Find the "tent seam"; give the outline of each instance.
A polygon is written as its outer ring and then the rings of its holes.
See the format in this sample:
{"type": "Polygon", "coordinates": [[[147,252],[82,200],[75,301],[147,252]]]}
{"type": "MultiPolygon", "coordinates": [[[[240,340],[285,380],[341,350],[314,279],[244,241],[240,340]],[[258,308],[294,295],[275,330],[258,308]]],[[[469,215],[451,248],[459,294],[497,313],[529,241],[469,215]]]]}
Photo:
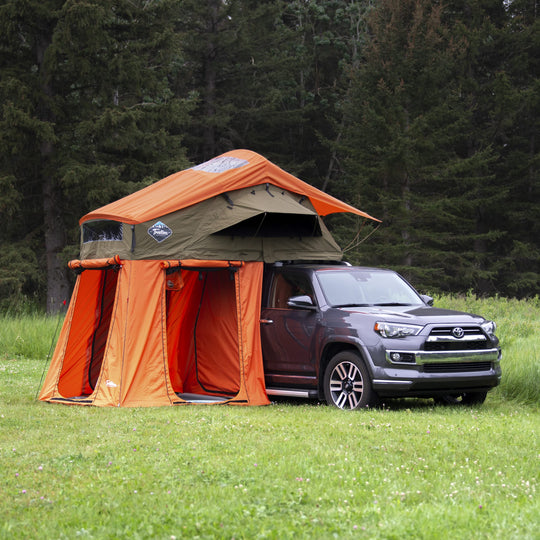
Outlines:
{"type": "MultiPolygon", "coordinates": [[[[124,377],[125,354],[127,343],[125,337],[127,333],[127,329],[128,321],[129,317],[126,317],[124,326],[122,350],[122,357],[121,366],[119,387],[118,406],[121,406],[123,387],[124,377]]],[[[131,288],[132,270],[130,269],[128,281],[128,294],[126,300],[126,313],[129,313],[129,306],[131,298],[131,288]]]]}
{"type": "Polygon", "coordinates": [[[248,402],[249,402],[249,398],[247,386],[245,383],[244,356],[244,351],[242,329],[242,305],[241,301],[242,299],[240,289],[240,275],[241,271],[236,271],[235,276],[236,306],[238,335],[239,363],[240,363],[240,386],[239,391],[233,399],[237,398],[243,388],[248,402]]]}
{"type": "MultiPolygon", "coordinates": [[[[173,403],[171,398],[172,384],[170,387],[170,380],[168,360],[167,326],[166,323],[167,314],[166,307],[166,302],[165,293],[166,295],[165,283],[166,279],[163,279],[161,284],[162,290],[160,298],[160,306],[161,314],[160,318],[161,324],[162,346],[162,352],[163,366],[165,382],[166,394],[171,406],[173,403]]],[[[166,268],[161,268],[162,276],[166,276],[166,268]]]]}

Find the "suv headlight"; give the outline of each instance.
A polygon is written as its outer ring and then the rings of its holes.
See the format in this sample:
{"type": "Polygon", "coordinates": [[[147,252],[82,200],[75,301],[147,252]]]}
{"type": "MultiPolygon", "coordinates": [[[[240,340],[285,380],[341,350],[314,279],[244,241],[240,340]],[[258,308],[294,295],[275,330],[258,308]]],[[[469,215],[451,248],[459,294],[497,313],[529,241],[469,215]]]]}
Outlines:
{"type": "Polygon", "coordinates": [[[481,324],[481,329],[489,335],[494,335],[496,330],[496,323],[493,321],[487,321],[481,324]]]}
{"type": "Polygon", "coordinates": [[[416,335],[421,331],[423,327],[417,325],[405,324],[382,322],[376,322],[374,328],[375,332],[376,332],[385,338],[403,338],[408,336],[412,336],[416,335]]]}

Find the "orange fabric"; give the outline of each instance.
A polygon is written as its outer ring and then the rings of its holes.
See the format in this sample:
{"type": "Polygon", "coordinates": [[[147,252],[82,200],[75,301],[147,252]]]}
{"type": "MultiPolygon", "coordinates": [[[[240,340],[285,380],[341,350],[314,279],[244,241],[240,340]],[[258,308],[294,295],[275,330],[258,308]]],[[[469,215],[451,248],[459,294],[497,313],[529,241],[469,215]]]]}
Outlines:
{"type": "Polygon", "coordinates": [[[167,329],[170,379],[175,392],[231,395],[230,403],[260,405],[269,404],[265,390],[259,327],[263,263],[247,263],[232,274],[227,269],[196,272],[185,270],[180,271],[184,285],[182,291],[167,291],[167,329]]]}
{"type": "Polygon", "coordinates": [[[71,269],[76,269],[80,268],[87,269],[98,269],[106,267],[120,264],[120,257],[117,255],[111,258],[105,259],[78,260],[69,261],[68,266],[71,269]]]}
{"type": "Polygon", "coordinates": [[[187,268],[220,268],[239,267],[243,265],[243,261],[211,260],[201,260],[183,259],[181,260],[167,260],[161,262],[162,267],[167,269],[180,267],[187,268]]]}
{"type": "Polygon", "coordinates": [[[59,393],[64,396],[78,396],[90,393],[88,378],[88,370],[91,354],[93,337],[99,320],[100,312],[100,295],[102,283],[102,272],[91,273],[84,273],[81,277],[82,285],[77,298],[72,327],[64,357],[64,364],[58,386],[59,393]]]}
{"type": "Polygon", "coordinates": [[[260,331],[261,296],[263,273],[263,262],[248,262],[237,272],[235,281],[236,303],[238,316],[242,323],[238,326],[241,364],[241,377],[244,383],[240,391],[234,400],[252,405],[266,405],[270,403],[267,397],[265,388],[260,331]]]}
{"type": "Polygon", "coordinates": [[[122,269],[118,284],[116,304],[103,365],[94,396],[93,405],[143,406],[170,405],[175,396],[170,385],[166,367],[167,363],[165,340],[164,272],[159,261],[122,261],[122,269]]]}
{"type": "Polygon", "coordinates": [[[95,319],[94,327],[94,331],[88,343],[87,365],[85,369],[85,384],[82,394],[91,394],[96,385],[97,380],[100,373],[108,336],[115,300],[118,272],[110,269],[100,272],[101,279],[98,300],[99,304],[95,319]]]}
{"type": "MultiPolygon", "coordinates": [[[[56,397],[68,398],[90,394],[92,390],[89,380],[92,353],[103,354],[102,348],[105,336],[99,334],[99,330],[108,332],[104,326],[98,327],[102,317],[103,272],[85,272],[78,277],[68,310],[42,391],[40,395],[40,399],[56,397]],[[98,342],[97,351],[92,351],[96,346],[96,332],[98,342]]],[[[109,279],[108,295],[114,295],[114,288],[115,279],[109,279]]],[[[114,299],[109,298],[110,303],[114,299]]]]}
{"type": "Polygon", "coordinates": [[[194,330],[194,339],[196,343],[196,356],[193,360],[196,369],[192,370],[185,382],[185,387],[184,391],[198,393],[214,393],[235,396],[240,388],[240,365],[238,337],[238,325],[241,324],[235,305],[235,283],[234,276],[230,276],[227,270],[204,272],[201,293],[197,301],[200,306],[197,319],[197,324],[194,330]]]}
{"type": "Polygon", "coordinates": [[[48,400],[59,397],[58,384],[63,368],[65,353],[73,324],[73,320],[75,312],[75,308],[82,278],[82,275],[78,275],[70,302],[57,342],[48,371],[41,389],[39,396],[39,400],[48,400]]]}
{"type": "Polygon", "coordinates": [[[180,291],[185,285],[182,277],[180,272],[176,272],[167,275],[166,283],[166,287],[167,291],[173,290],[180,291]]]}
{"type": "Polygon", "coordinates": [[[197,272],[182,271],[181,276],[184,286],[181,290],[172,290],[167,292],[167,335],[169,374],[173,388],[175,392],[186,392],[187,390],[184,384],[189,374],[194,368],[194,348],[193,333],[199,304],[198,299],[201,293],[203,282],[199,280],[197,272]]]}
{"type": "Polygon", "coordinates": [[[346,212],[379,221],[368,214],[349,205],[313,187],[281,169],[257,153],[247,150],[235,150],[224,154],[218,158],[234,158],[247,161],[247,165],[217,173],[204,171],[193,168],[175,173],[139,191],[89,213],[81,219],[79,223],[99,219],[115,220],[131,224],[142,223],[182,209],[223,193],[252,186],[268,183],[309,198],[316,211],[322,216],[333,213],[346,212]]]}
{"type": "Polygon", "coordinates": [[[167,274],[162,261],[122,261],[120,268],[81,273],[78,277],[63,327],[39,399],[100,406],[148,406],[171,405],[181,402],[174,392],[218,393],[225,392],[231,397],[230,403],[260,405],[269,403],[265,391],[259,330],[260,298],[263,263],[247,263],[228,271],[228,261],[216,261],[213,267],[196,271],[179,269],[179,277],[173,279],[180,285],[167,290],[167,274]]]}

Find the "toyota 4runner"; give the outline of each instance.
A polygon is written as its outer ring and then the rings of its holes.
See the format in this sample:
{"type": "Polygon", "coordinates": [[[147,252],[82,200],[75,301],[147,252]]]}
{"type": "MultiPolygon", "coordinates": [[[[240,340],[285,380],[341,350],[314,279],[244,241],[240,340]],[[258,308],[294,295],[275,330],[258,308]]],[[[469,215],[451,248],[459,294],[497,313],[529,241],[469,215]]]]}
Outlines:
{"type": "Polygon", "coordinates": [[[488,391],[499,384],[501,377],[501,350],[495,332],[495,323],[477,315],[433,307],[433,299],[420,294],[397,273],[385,269],[353,267],[344,263],[320,265],[275,263],[266,267],[263,287],[261,331],[266,387],[268,395],[317,398],[342,409],[356,409],[375,405],[384,397],[431,397],[443,402],[471,404],[482,404],[488,391]]]}

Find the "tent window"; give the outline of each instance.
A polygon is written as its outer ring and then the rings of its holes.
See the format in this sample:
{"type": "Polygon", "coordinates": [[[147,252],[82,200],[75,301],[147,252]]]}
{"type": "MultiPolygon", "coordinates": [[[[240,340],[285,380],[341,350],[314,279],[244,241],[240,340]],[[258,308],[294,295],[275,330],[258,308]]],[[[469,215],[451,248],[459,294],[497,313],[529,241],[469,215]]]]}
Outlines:
{"type": "Polygon", "coordinates": [[[278,213],[266,213],[257,215],[214,233],[216,235],[227,236],[250,237],[298,238],[307,237],[318,237],[322,236],[322,231],[317,216],[311,215],[288,214],[278,213]]]}
{"type": "Polygon", "coordinates": [[[104,220],[96,220],[94,221],[85,222],[82,227],[83,244],[84,243],[99,241],[121,241],[123,238],[123,230],[122,223],[114,221],[104,220]]]}

